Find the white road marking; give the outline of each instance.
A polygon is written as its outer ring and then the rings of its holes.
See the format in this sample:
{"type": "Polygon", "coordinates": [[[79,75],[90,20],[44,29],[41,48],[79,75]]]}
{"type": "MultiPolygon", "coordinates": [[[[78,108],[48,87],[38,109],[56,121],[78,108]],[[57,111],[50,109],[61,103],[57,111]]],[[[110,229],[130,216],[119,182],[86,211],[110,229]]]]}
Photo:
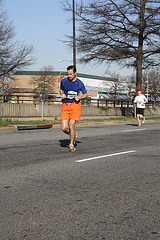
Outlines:
{"type": "Polygon", "coordinates": [[[122,152],[110,154],[108,155],[99,156],[85,159],[79,160],[74,161],[78,163],[92,160],[103,158],[115,156],[120,155],[132,153],[137,152],[135,150],[131,150],[131,151],[122,152]]]}
{"type": "Polygon", "coordinates": [[[146,128],[141,128],[143,129],[131,129],[127,130],[123,130],[121,131],[126,132],[139,131],[146,130],[146,128]]]}

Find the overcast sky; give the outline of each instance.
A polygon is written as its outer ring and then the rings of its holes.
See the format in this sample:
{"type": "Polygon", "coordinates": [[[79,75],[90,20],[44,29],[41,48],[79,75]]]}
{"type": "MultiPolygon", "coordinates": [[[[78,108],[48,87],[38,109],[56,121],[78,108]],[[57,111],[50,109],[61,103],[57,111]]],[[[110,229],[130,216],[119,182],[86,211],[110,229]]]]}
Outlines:
{"type": "MultiPolygon", "coordinates": [[[[16,39],[22,42],[33,45],[35,49],[35,54],[38,59],[34,65],[24,70],[31,70],[35,71],[40,69],[41,67],[51,65],[57,70],[66,71],[66,67],[72,63],[72,52],[62,40],[65,40],[65,35],[72,35],[72,21],[68,22],[69,17],[69,13],[63,12],[61,5],[59,0],[3,0],[3,9],[8,11],[8,19],[14,22],[16,34],[16,39]],[[63,62],[59,63],[58,60],[63,60],[63,62]]],[[[90,64],[85,66],[77,63],[77,68],[79,73],[90,74],[96,75],[103,76],[107,68],[103,63],[101,66],[94,66],[90,64]]],[[[132,70],[121,70],[115,67],[110,69],[113,73],[116,68],[116,73],[120,73],[122,75],[130,75],[132,72],[132,70]]]]}

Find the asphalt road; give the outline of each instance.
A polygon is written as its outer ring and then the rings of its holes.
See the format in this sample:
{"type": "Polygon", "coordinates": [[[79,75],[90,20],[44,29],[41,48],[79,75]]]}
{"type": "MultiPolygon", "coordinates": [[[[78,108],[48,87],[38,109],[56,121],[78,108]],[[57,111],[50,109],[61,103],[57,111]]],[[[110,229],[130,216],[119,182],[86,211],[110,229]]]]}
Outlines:
{"type": "Polygon", "coordinates": [[[67,151],[68,137],[58,129],[36,130],[12,132],[0,132],[0,187],[1,191],[0,202],[1,227],[0,232],[0,240],[92,240],[96,239],[119,240],[160,240],[160,123],[149,123],[140,128],[133,124],[127,124],[77,128],[78,137],[76,142],[77,150],[73,153],[67,151]]]}

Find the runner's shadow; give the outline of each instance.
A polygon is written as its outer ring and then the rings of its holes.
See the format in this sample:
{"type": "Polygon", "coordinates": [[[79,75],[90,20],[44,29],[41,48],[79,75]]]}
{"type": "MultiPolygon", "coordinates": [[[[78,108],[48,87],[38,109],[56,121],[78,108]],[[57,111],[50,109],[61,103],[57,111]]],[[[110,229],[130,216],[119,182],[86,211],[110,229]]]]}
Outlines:
{"type": "MultiPolygon", "coordinates": [[[[68,148],[69,146],[70,139],[69,141],[69,139],[65,139],[63,140],[59,140],[60,144],[61,147],[68,148]]],[[[77,143],[82,143],[80,141],[76,141],[75,144],[76,147],[77,145],[77,143]]]]}
{"type": "Polygon", "coordinates": [[[61,148],[62,147],[68,147],[69,145],[69,139],[65,139],[63,140],[59,140],[61,148]]]}
{"type": "Polygon", "coordinates": [[[138,124],[128,124],[126,125],[133,126],[138,126],[138,124]]]}

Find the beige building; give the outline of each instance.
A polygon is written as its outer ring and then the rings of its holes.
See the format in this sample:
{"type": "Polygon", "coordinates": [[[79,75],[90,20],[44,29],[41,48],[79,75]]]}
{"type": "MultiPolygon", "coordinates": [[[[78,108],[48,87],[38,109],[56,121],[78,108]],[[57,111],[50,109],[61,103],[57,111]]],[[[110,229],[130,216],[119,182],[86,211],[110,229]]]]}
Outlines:
{"type": "MultiPolygon", "coordinates": [[[[33,71],[17,71],[12,77],[12,83],[13,95],[11,100],[12,102],[25,103],[38,103],[40,100],[40,94],[42,89],[46,89],[46,101],[50,103],[51,103],[57,99],[58,102],[59,91],[60,89],[60,83],[61,79],[67,76],[67,72],[51,71],[53,72],[33,71]]],[[[109,90],[111,84],[114,80],[114,79],[98,76],[83,74],[77,74],[77,77],[83,81],[86,87],[89,91],[88,92],[89,97],[98,98],[98,91],[93,90],[90,90],[92,86],[96,85],[96,86],[100,84],[105,86],[106,89],[106,82],[108,82],[108,88],[109,90]]]]}

